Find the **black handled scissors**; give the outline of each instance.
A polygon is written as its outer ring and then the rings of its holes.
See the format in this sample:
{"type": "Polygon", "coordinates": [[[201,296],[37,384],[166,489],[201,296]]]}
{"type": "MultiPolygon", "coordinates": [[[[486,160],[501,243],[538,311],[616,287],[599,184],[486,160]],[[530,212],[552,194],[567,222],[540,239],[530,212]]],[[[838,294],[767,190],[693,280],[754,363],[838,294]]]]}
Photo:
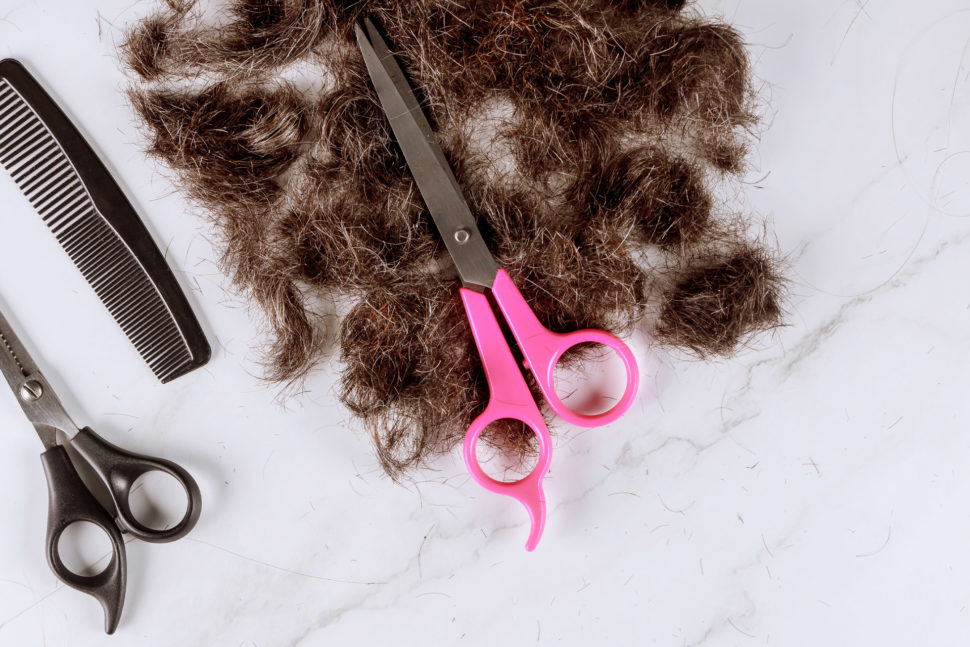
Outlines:
{"type": "Polygon", "coordinates": [[[77,427],[63,407],[56,394],[4,317],[0,312],[0,369],[46,448],[41,457],[48,483],[49,501],[46,553],[50,568],[62,582],[97,599],[102,605],[105,615],[105,631],[110,635],[117,628],[123,607],[126,587],[126,561],[122,532],[153,543],[173,541],[185,535],[194,527],[201,511],[201,495],[197,484],[183,468],[169,461],[130,453],[105,441],[90,429],[77,427]],[[181,521],[172,528],[157,530],[144,525],[132,514],[129,499],[133,484],[140,476],[155,471],[166,473],[182,485],[187,497],[187,509],[181,521]],[[102,529],[111,540],[112,555],[106,569],[94,576],[78,575],[65,566],[57,549],[62,533],[75,522],[90,522],[102,529]],[[65,434],[71,447],[92,469],[110,494],[115,511],[106,510],[82,482],[64,447],[58,443],[57,432],[65,434]]]}

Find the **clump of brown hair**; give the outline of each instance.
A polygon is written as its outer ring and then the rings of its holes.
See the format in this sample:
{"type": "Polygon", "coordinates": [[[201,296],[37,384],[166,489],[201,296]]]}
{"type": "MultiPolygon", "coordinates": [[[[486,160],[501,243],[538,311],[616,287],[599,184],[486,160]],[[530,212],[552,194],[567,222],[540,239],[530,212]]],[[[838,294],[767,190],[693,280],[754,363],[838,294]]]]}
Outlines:
{"type": "Polygon", "coordinates": [[[687,248],[703,239],[712,226],[712,201],[705,185],[705,180],[699,165],[650,147],[635,147],[614,156],[600,174],[592,173],[592,186],[581,186],[592,213],[599,213],[609,218],[631,223],[641,242],[676,251],[687,248]]]}
{"type": "Polygon", "coordinates": [[[196,10],[196,0],[166,0],[167,9],[154,13],[129,30],[121,48],[130,69],[144,81],[163,80],[168,77],[189,78],[208,73],[236,78],[278,69],[309,56],[335,25],[334,3],[317,0],[234,0],[229,4],[225,24],[206,25],[196,10]]]}
{"type": "Polygon", "coordinates": [[[130,94],[136,113],[160,135],[153,139],[149,153],[162,159],[174,169],[188,176],[193,198],[216,206],[247,196],[274,197],[280,190],[279,179],[302,153],[311,121],[311,104],[292,86],[281,82],[276,87],[256,86],[249,88],[231,87],[225,83],[213,84],[197,94],[163,90],[134,91],[130,94]]]}
{"type": "Polygon", "coordinates": [[[740,244],[725,253],[709,255],[688,268],[663,297],[655,335],[663,344],[686,349],[703,358],[733,353],[754,334],[778,325],[782,316],[780,300],[784,282],[775,261],[766,250],[747,244],[740,244]]]}
{"type": "MultiPolygon", "coordinates": [[[[299,380],[328,351],[313,304],[333,298],[347,307],[336,340],[342,367],[340,398],[371,430],[381,465],[395,479],[460,443],[470,421],[487,403],[488,388],[457,291],[460,285],[383,114],[354,41],[353,24],[367,13],[383,28],[429,116],[492,253],[514,280],[543,323],[556,332],[595,326],[621,334],[644,328],[664,344],[705,356],[735,352],[755,334],[779,324],[782,283],[777,263],[714,198],[714,184],[734,178],[743,170],[749,130],[755,122],[749,64],[740,35],[731,27],[686,11],[684,0],[499,0],[492,2],[441,0],[229,0],[221,20],[212,21],[190,0],[167,0],[160,9],[131,28],[121,50],[134,79],[130,97],[149,137],[148,151],[171,166],[188,195],[210,214],[225,248],[224,262],[236,282],[264,311],[271,341],[268,378],[279,381],[299,380]]],[[[485,440],[524,460],[535,450],[532,433],[516,423],[491,426],[485,440]]]]}
{"type": "Polygon", "coordinates": [[[464,330],[462,305],[456,298],[459,282],[425,274],[422,279],[406,283],[377,285],[362,297],[341,323],[339,344],[343,365],[341,398],[354,414],[374,423],[371,427],[381,464],[390,475],[398,476],[429,456],[449,449],[461,441],[465,425],[479,406],[478,397],[488,393],[480,378],[480,367],[475,365],[474,347],[464,330]]]}
{"type": "Polygon", "coordinates": [[[304,190],[296,195],[287,213],[281,217],[281,227],[287,237],[279,250],[292,252],[298,278],[311,285],[342,293],[362,292],[392,282],[432,263],[440,252],[441,244],[428,215],[414,198],[412,185],[403,178],[379,191],[362,189],[360,178],[340,167],[320,164],[307,169],[304,190]]]}

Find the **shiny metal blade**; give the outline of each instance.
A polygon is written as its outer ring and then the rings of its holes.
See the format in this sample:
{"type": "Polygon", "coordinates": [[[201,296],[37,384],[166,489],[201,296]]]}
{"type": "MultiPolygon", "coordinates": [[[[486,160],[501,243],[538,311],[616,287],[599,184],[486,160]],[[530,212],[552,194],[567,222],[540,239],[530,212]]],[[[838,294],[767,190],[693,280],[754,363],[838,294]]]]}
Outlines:
{"type": "Polygon", "coordinates": [[[16,334],[3,314],[0,311],[0,370],[25,413],[34,426],[45,447],[49,449],[56,445],[56,431],[60,430],[72,437],[79,430],[65,410],[59,399],[16,334]]]}
{"type": "Polygon", "coordinates": [[[465,285],[480,289],[490,288],[498,271],[498,267],[486,246],[456,179],[422,110],[403,72],[383,38],[369,19],[365,19],[364,28],[355,24],[357,40],[370,76],[392,129],[422,196],[465,285]]]}

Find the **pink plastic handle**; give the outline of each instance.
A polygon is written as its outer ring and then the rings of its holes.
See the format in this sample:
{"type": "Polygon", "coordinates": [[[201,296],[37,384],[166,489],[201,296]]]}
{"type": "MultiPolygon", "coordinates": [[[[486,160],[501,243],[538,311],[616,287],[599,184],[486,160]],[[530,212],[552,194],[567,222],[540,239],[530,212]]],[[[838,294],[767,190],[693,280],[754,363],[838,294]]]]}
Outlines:
{"type": "Polygon", "coordinates": [[[464,439],[463,454],[467,468],[476,482],[489,491],[513,497],[524,505],[530,517],[531,529],[526,545],[528,552],[535,549],[543,532],[546,516],[546,506],[542,483],[552,460],[552,442],[548,429],[512,354],[486,297],[479,293],[463,288],[460,292],[477,347],[485,370],[490,390],[490,400],[486,408],[471,424],[464,439]],[[483,471],[478,461],[476,450],[477,440],[488,425],[501,419],[516,419],[529,426],[538,438],[540,451],[538,462],[530,474],[516,482],[503,482],[492,478],[483,471]]]}
{"type": "Polygon", "coordinates": [[[492,292],[508,323],[526,360],[526,368],[530,369],[550,406],[556,414],[568,422],[581,426],[590,427],[605,425],[621,417],[632,405],[639,387],[639,371],[635,357],[628,347],[614,335],[601,330],[587,329],[563,334],[550,331],[540,323],[519,291],[504,270],[499,270],[492,288],[492,292]],[[624,363],[627,380],[624,393],[615,405],[609,410],[600,414],[588,415],[571,411],[561,400],[555,390],[555,369],[560,357],[571,348],[587,341],[604,345],[617,353],[624,363]]]}

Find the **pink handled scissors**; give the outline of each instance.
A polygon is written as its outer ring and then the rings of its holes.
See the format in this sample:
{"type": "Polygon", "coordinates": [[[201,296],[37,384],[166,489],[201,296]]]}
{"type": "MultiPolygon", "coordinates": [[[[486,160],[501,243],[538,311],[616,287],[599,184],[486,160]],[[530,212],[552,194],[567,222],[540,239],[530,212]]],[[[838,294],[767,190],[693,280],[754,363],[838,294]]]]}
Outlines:
{"type": "Polygon", "coordinates": [[[549,431],[504,335],[486,293],[491,294],[521,351],[524,367],[530,370],[553,412],[570,423],[588,427],[599,426],[616,420],[628,410],[637,394],[639,374],[635,358],[627,346],[616,337],[602,330],[582,330],[565,334],[555,333],[542,326],[506,272],[499,268],[487,248],[450,167],[425,116],[403,72],[382,36],[368,18],[362,26],[356,25],[357,40],[373,84],[414,179],[463,282],[460,293],[489,384],[490,400],[484,411],[473,421],[464,439],[464,460],[473,478],[487,490],[515,498],[527,508],[532,526],[525,548],[531,552],[537,545],[545,525],[546,509],[542,483],[551,463],[552,445],[549,431]],[[586,415],[570,410],[555,391],[555,370],[558,361],[569,348],[590,342],[605,345],[617,353],[624,363],[628,379],[624,393],[610,410],[596,415],[586,415]],[[502,419],[520,420],[536,433],[540,448],[539,459],[531,474],[515,482],[503,482],[486,475],[476,456],[476,442],[488,425],[502,419]]]}

